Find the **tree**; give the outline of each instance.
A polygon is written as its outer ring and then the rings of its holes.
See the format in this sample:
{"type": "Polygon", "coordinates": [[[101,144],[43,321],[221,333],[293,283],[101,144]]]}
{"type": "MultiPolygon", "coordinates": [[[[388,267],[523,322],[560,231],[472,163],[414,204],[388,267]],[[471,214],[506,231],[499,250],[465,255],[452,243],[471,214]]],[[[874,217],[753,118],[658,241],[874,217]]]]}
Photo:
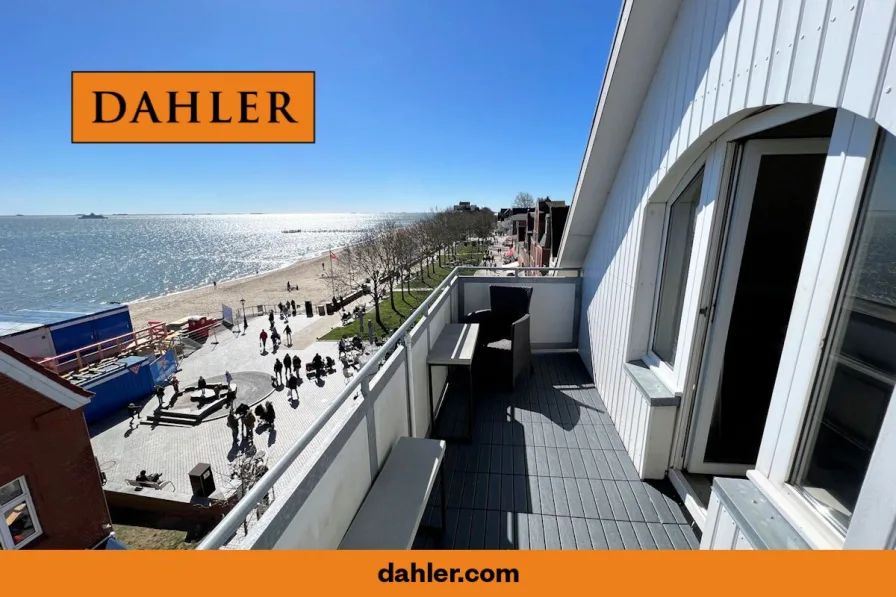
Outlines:
{"type": "Polygon", "coordinates": [[[334,264],[332,275],[334,278],[334,285],[342,296],[353,293],[359,286],[360,273],[357,258],[357,252],[359,248],[356,244],[345,248],[340,252],[334,264]]]}
{"type": "Polygon", "coordinates": [[[434,209],[420,222],[419,237],[421,244],[422,260],[428,271],[431,267],[434,274],[435,269],[435,262],[437,255],[441,265],[441,253],[443,246],[445,246],[446,229],[444,212],[434,209]]]}
{"type": "Polygon", "coordinates": [[[400,286],[402,294],[402,300],[405,300],[404,282],[407,286],[407,292],[412,296],[410,279],[412,274],[412,268],[416,259],[418,258],[418,247],[417,238],[413,227],[409,228],[405,227],[396,231],[396,248],[397,266],[403,280],[400,286]]]}
{"type": "Polygon", "coordinates": [[[399,233],[400,227],[394,219],[389,218],[381,221],[375,226],[377,237],[376,247],[379,253],[378,257],[385,275],[385,282],[388,286],[390,305],[393,311],[401,316],[400,312],[396,309],[394,299],[394,284],[401,268],[401,250],[400,245],[401,239],[399,233]]]}
{"type": "Polygon", "coordinates": [[[360,275],[368,278],[375,311],[375,319],[382,329],[386,329],[381,319],[380,302],[383,297],[383,283],[389,272],[389,257],[381,235],[388,226],[381,222],[361,233],[361,241],[357,244],[354,256],[360,275]]]}
{"type": "Polygon", "coordinates": [[[520,208],[529,208],[534,207],[535,201],[532,195],[526,192],[521,192],[516,195],[513,203],[513,207],[520,208]]]}
{"type": "MultiPolygon", "coordinates": [[[[259,457],[253,448],[252,453],[240,453],[230,465],[230,478],[237,482],[236,490],[234,495],[237,501],[242,500],[246,494],[268,470],[266,461],[266,457],[259,457]]],[[[270,503],[271,495],[267,494],[260,505],[266,506],[270,503]]],[[[248,531],[247,520],[243,520],[244,532],[248,531]]],[[[260,516],[262,512],[259,510],[256,516],[260,516]]]]}
{"type": "Polygon", "coordinates": [[[473,230],[473,234],[480,244],[484,239],[487,243],[494,233],[496,222],[494,214],[491,210],[484,209],[473,215],[473,219],[471,223],[473,230]]]}

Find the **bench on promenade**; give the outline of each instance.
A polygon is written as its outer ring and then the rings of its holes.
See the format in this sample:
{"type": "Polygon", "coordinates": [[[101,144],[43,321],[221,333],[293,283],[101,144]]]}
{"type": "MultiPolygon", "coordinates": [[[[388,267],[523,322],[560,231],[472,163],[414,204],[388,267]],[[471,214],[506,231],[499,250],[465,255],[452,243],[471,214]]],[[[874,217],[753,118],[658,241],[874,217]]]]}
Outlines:
{"type": "Polygon", "coordinates": [[[401,437],[392,449],[384,465],[366,496],[338,548],[345,550],[407,550],[412,546],[438,475],[441,487],[441,530],[445,529],[446,503],[444,472],[441,467],[447,444],[442,440],[421,438],[401,437]]]}

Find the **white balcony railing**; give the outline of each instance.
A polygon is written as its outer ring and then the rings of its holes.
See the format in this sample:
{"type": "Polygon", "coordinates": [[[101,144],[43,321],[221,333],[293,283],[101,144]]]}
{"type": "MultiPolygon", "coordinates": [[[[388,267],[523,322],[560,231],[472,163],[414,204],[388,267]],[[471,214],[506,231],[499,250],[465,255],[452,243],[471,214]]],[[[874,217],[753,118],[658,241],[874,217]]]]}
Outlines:
{"type": "MultiPolygon", "coordinates": [[[[463,313],[488,307],[490,284],[519,284],[533,287],[531,307],[531,341],[533,352],[577,348],[582,279],[580,270],[572,268],[474,268],[481,273],[489,270],[493,275],[459,275],[470,268],[456,268],[360,370],[328,408],[247,493],[199,545],[198,549],[233,547],[233,539],[259,505],[292,467],[304,467],[285,488],[279,484],[276,498],[234,547],[254,549],[334,549],[338,546],[395,442],[402,436],[421,437],[429,433],[429,392],[426,360],[430,349],[446,324],[456,322],[463,313]],[[329,439],[310,459],[299,458],[326,427],[329,439]],[[329,424],[338,411],[352,408],[334,430],[329,424]],[[515,275],[531,269],[556,275],[527,277],[515,275]],[[360,388],[361,399],[352,401],[360,388]]],[[[446,380],[445,368],[433,367],[433,396],[440,397],[446,380]]]]}

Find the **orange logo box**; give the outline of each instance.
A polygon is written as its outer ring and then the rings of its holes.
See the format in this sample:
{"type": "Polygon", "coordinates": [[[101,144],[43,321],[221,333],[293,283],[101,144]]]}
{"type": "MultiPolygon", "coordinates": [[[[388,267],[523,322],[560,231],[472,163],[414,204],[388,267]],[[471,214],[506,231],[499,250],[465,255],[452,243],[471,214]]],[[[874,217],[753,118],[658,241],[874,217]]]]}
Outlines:
{"type": "Polygon", "coordinates": [[[315,143],[315,72],[83,72],[72,72],[72,143],[315,143]]]}

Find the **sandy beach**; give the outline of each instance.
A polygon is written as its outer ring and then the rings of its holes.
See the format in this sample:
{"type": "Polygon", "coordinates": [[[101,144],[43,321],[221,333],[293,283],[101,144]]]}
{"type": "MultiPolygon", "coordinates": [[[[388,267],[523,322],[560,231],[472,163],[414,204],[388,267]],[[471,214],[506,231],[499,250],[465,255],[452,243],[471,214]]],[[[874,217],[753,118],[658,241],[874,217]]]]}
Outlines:
{"type": "MultiPolygon", "coordinates": [[[[236,310],[240,308],[240,299],[245,299],[247,309],[259,304],[275,305],[288,299],[295,300],[297,304],[310,300],[315,304],[332,299],[330,279],[322,276],[322,272],[330,272],[329,255],[298,261],[285,268],[242,279],[218,283],[216,288],[211,284],[170,295],[129,304],[134,329],[144,328],[148,321],[158,321],[171,322],[192,315],[201,315],[220,318],[222,314],[221,305],[226,304],[236,310]],[[286,289],[287,281],[299,289],[288,293],[286,289]]],[[[341,251],[333,251],[338,256],[341,251]]]]}

